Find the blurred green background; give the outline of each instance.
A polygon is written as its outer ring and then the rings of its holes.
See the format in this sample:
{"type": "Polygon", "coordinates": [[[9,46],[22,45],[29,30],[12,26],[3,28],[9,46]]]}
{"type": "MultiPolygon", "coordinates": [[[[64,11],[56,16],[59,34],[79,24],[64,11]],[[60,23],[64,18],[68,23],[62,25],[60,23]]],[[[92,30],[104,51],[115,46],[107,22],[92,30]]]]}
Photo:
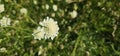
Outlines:
{"type": "Polygon", "coordinates": [[[12,21],[10,26],[6,27],[1,27],[0,25],[0,48],[6,48],[6,51],[4,52],[0,50],[0,56],[120,56],[120,0],[0,0],[0,4],[4,4],[5,8],[5,11],[1,13],[0,14],[0,19],[4,16],[10,17],[12,21]],[[49,39],[45,40],[46,39],[39,40],[35,40],[33,36],[32,37],[33,30],[37,27],[39,22],[48,16],[52,18],[56,21],[57,21],[60,29],[59,32],[58,36],[53,40],[49,39]],[[21,14],[20,11],[21,8],[26,8],[27,10],[27,14],[21,14]],[[71,14],[72,11],[76,11],[77,13],[77,15],[73,18],[71,14]],[[57,7],[57,9],[55,12],[53,6],[54,5],[58,6],[57,7]],[[47,8],[45,7],[48,6],[47,8]],[[15,22],[17,21],[18,23],[15,22]]]}

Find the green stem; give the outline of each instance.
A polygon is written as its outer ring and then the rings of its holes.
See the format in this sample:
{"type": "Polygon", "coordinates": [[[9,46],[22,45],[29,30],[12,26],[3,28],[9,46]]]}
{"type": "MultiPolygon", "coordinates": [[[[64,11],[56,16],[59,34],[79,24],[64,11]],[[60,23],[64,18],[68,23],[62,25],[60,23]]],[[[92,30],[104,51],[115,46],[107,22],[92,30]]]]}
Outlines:
{"type": "Polygon", "coordinates": [[[75,54],[77,46],[79,42],[80,37],[78,37],[75,44],[73,51],[71,56],[75,56],[76,52],[75,54]]]}
{"type": "Polygon", "coordinates": [[[24,16],[34,24],[38,25],[40,24],[37,24],[33,19],[32,21],[31,17],[30,17],[26,15],[24,16]]]}

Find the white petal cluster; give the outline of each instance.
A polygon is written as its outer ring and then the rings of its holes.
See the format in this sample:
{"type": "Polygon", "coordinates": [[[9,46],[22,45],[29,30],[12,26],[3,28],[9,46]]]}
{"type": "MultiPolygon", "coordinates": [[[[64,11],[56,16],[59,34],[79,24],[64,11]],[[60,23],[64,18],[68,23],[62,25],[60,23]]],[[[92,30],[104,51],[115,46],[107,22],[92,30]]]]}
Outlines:
{"type": "Polygon", "coordinates": [[[41,28],[40,28],[35,31],[34,31],[33,35],[35,39],[37,39],[41,40],[42,38],[47,39],[52,39],[53,40],[58,34],[59,27],[58,26],[56,21],[55,21],[51,18],[47,17],[47,19],[45,19],[41,22],[38,23],[43,27],[41,28]],[[36,34],[34,33],[39,32],[36,34]]]}
{"type": "Polygon", "coordinates": [[[7,51],[5,47],[1,47],[3,48],[0,48],[0,52],[7,52],[7,51]]]}
{"type": "Polygon", "coordinates": [[[71,0],[64,0],[68,3],[74,2],[71,0]]]}
{"type": "Polygon", "coordinates": [[[47,56],[46,53],[46,48],[45,48],[41,45],[38,49],[38,56],[47,56]]]}
{"type": "Polygon", "coordinates": [[[5,9],[4,8],[4,4],[0,4],[0,13],[2,13],[5,9]]]}
{"type": "Polygon", "coordinates": [[[20,11],[21,14],[27,14],[27,9],[25,8],[21,8],[20,11]]]}
{"type": "Polygon", "coordinates": [[[3,27],[9,26],[11,22],[11,19],[7,17],[3,17],[0,21],[0,25],[3,27]]]}
{"type": "Polygon", "coordinates": [[[57,11],[57,5],[53,5],[53,10],[56,11],[57,11]]]}
{"type": "Polygon", "coordinates": [[[44,34],[44,29],[40,27],[37,27],[39,28],[35,29],[33,34],[32,34],[34,37],[34,39],[38,39],[39,40],[43,39],[45,32],[44,34]]]}
{"type": "Polygon", "coordinates": [[[49,38],[54,39],[55,36],[57,36],[59,28],[56,21],[55,21],[51,18],[47,17],[47,19],[44,19],[43,22],[38,23],[43,26],[44,26],[45,36],[45,38],[49,38]]]}
{"type": "Polygon", "coordinates": [[[43,51],[43,46],[40,46],[39,48],[38,55],[41,55],[42,54],[44,50],[43,51]]]}
{"type": "Polygon", "coordinates": [[[33,0],[33,2],[36,6],[37,3],[37,0],[33,0]]]}
{"type": "Polygon", "coordinates": [[[47,4],[46,3],[45,8],[48,10],[49,9],[49,5],[47,4]]]}
{"type": "Polygon", "coordinates": [[[76,18],[78,13],[76,12],[78,11],[74,10],[73,11],[69,13],[71,17],[72,18],[76,18]]]}

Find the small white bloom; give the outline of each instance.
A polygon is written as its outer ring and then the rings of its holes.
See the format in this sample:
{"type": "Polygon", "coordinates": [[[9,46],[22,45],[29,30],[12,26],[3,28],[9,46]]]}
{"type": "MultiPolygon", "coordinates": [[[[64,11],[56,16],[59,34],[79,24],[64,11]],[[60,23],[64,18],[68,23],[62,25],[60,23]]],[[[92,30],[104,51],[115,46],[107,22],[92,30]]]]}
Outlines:
{"type": "Polygon", "coordinates": [[[51,38],[53,40],[55,36],[57,36],[59,28],[56,21],[55,21],[51,18],[47,17],[47,19],[44,19],[43,22],[39,22],[40,25],[44,26],[45,36],[45,38],[51,38]]]}
{"type": "Polygon", "coordinates": [[[4,4],[0,4],[0,13],[2,13],[5,9],[4,8],[4,4]]]}
{"type": "Polygon", "coordinates": [[[47,3],[45,6],[47,10],[49,9],[49,5],[47,3]]]}
{"type": "Polygon", "coordinates": [[[35,29],[33,34],[32,35],[34,36],[34,40],[35,39],[42,40],[40,39],[44,38],[44,36],[45,32],[44,34],[44,29],[40,27],[39,26],[36,30],[35,29]]]}
{"type": "Polygon", "coordinates": [[[33,2],[36,6],[37,3],[37,0],[33,0],[33,2]]]}
{"type": "Polygon", "coordinates": [[[7,52],[7,51],[5,47],[1,47],[3,48],[0,48],[0,52],[7,52]]]}
{"type": "Polygon", "coordinates": [[[10,18],[4,17],[0,20],[0,23],[3,28],[4,27],[9,26],[11,22],[10,18]]]}
{"type": "Polygon", "coordinates": [[[42,51],[40,49],[38,52],[38,55],[41,55],[42,53],[42,51]]]}
{"type": "Polygon", "coordinates": [[[64,0],[68,3],[74,2],[71,0],[64,0]]]}
{"type": "Polygon", "coordinates": [[[73,18],[77,17],[77,11],[75,10],[71,12],[70,13],[71,18],[73,18]]]}
{"type": "Polygon", "coordinates": [[[27,9],[25,8],[21,8],[20,11],[21,14],[27,14],[27,9]]]}
{"type": "Polygon", "coordinates": [[[51,16],[54,17],[55,17],[55,13],[51,13],[51,16]]]}
{"type": "Polygon", "coordinates": [[[57,5],[53,5],[53,10],[56,11],[57,11],[57,5]]]}
{"type": "Polygon", "coordinates": [[[43,52],[44,51],[42,46],[39,47],[38,55],[41,55],[43,52]]]}

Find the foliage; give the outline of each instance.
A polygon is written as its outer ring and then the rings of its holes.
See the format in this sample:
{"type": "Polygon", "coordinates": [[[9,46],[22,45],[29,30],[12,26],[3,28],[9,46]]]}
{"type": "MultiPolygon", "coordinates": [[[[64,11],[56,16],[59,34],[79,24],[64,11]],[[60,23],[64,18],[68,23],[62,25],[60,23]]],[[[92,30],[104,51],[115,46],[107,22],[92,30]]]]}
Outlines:
{"type": "Polygon", "coordinates": [[[11,25],[7,27],[1,27],[0,25],[0,48],[5,47],[7,51],[8,52],[0,52],[0,56],[38,56],[39,51],[41,51],[41,54],[39,55],[46,56],[119,56],[120,54],[120,29],[120,0],[67,0],[72,2],[67,2],[64,0],[0,0],[1,1],[0,4],[4,4],[5,8],[5,11],[1,13],[0,14],[0,19],[4,16],[11,18],[11,25]],[[46,39],[39,40],[35,40],[32,34],[35,28],[40,25],[38,23],[48,16],[51,17],[56,21],[58,21],[59,28],[60,28],[58,36],[53,40],[49,39],[45,40],[46,39]],[[73,18],[70,16],[72,15],[68,14],[74,10],[77,11],[77,17],[73,18]],[[27,10],[27,14],[21,14],[20,11],[21,8],[26,8],[27,10]],[[57,5],[57,11],[54,11],[52,6],[54,5],[57,5]],[[49,9],[46,9],[46,3],[49,7],[49,9]],[[18,23],[15,22],[18,21],[18,23]]]}

